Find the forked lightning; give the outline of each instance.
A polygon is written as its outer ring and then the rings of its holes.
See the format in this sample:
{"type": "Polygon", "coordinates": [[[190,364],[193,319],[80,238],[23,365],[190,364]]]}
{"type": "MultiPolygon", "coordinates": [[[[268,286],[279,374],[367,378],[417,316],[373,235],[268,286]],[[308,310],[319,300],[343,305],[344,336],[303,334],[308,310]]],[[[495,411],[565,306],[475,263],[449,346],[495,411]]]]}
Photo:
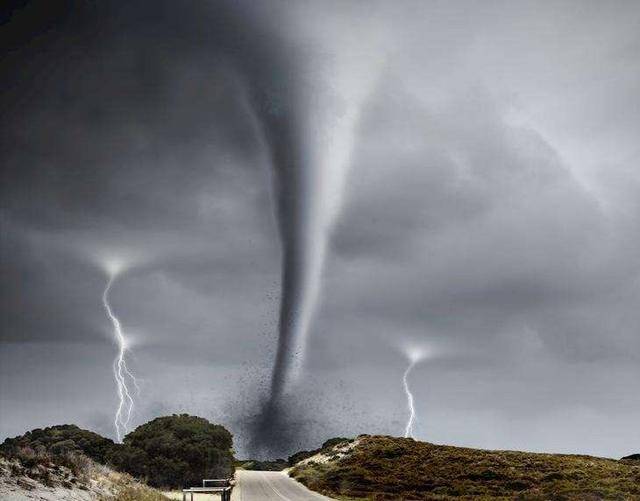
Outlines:
{"type": "Polygon", "coordinates": [[[114,314],[109,301],[109,292],[118,273],[110,273],[108,282],[104,290],[102,298],[104,307],[109,318],[112,323],[114,336],[118,347],[118,352],[113,364],[113,371],[114,377],[117,387],[119,402],[114,419],[114,423],[118,442],[120,443],[129,430],[130,421],[134,408],[134,400],[129,384],[130,382],[138,393],[140,391],[135,377],[128,368],[126,361],[127,345],[127,341],[124,335],[120,321],[114,314]]]}

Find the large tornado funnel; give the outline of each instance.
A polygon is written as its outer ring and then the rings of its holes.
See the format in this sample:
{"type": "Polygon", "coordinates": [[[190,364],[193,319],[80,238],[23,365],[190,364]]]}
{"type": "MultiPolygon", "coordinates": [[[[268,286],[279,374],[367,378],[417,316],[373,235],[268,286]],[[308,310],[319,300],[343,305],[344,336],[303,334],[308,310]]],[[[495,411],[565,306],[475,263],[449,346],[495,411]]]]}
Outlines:
{"type": "Polygon", "coordinates": [[[329,30],[317,28],[321,23],[319,19],[308,17],[312,3],[303,9],[298,3],[287,3],[288,8],[277,13],[262,10],[254,4],[239,3],[234,3],[223,25],[228,32],[236,65],[246,84],[249,106],[255,118],[271,164],[274,204],[282,250],[281,298],[277,352],[272,377],[270,400],[265,411],[266,415],[277,413],[278,401],[295,383],[303,366],[310,327],[319,300],[322,274],[333,226],[341,206],[347,169],[350,163],[356,130],[363,103],[374,86],[382,58],[381,51],[362,41],[361,33],[373,31],[357,23],[371,23],[371,18],[349,22],[339,17],[328,21],[329,30]]]}
{"type": "Polygon", "coordinates": [[[282,248],[282,286],[277,353],[272,378],[272,400],[276,399],[295,382],[302,368],[310,327],[319,299],[322,273],[334,224],[341,207],[346,173],[350,163],[356,130],[363,102],[372,87],[375,74],[372,70],[371,59],[353,52],[327,49],[319,54],[280,53],[275,66],[256,75],[250,87],[251,103],[259,122],[272,165],[274,198],[282,248]]]}

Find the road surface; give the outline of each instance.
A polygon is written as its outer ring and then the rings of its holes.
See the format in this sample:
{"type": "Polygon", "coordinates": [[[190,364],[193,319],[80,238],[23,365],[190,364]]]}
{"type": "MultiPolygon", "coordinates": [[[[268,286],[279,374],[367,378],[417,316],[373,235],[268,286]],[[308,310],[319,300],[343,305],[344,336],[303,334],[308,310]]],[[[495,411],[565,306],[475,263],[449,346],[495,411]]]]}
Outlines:
{"type": "Polygon", "coordinates": [[[236,475],[237,483],[232,492],[232,501],[332,501],[331,498],[326,497],[311,491],[282,472],[251,471],[237,470],[236,475]]]}

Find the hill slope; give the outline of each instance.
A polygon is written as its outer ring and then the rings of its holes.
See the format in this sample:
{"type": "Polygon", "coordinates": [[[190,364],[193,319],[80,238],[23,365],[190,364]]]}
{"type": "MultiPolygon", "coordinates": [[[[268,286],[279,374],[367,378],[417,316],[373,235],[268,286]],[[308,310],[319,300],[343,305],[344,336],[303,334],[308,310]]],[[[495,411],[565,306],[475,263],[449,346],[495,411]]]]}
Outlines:
{"type": "Polygon", "coordinates": [[[85,457],[76,457],[72,467],[56,463],[54,459],[42,457],[33,457],[26,460],[15,457],[11,458],[0,456],[0,500],[5,501],[150,501],[169,501],[162,494],[137,481],[127,474],[116,472],[105,466],[99,465],[85,457]]]}
{"type": "Polygon", "coordinates": [[[517,499],[525,501],[560,500],[567,501],[612,500],[640,500],[640,466],[610,459],[573,455],[543,454],[508,451],[489,451],[438,445],[406,439],[381,436],[360,436],[350,444],[339,444],[297,464],[289,473],[311,489],[336,498],[352,499],[401,500],[498,500],[517,499]]]}

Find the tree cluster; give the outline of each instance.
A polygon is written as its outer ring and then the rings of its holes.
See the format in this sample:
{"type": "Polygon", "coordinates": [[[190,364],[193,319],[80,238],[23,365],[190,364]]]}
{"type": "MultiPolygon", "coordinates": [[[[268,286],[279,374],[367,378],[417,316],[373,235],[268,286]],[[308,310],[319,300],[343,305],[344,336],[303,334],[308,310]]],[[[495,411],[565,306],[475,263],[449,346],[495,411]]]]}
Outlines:
{"type": "Polygon", "coordinates": [[[145,478],[148,484],[155,487],[186,487],[200,485],[204,478],[228,478],[233,472],[232,435],[223,426],[213,424],[202,418],[183,414],[157,418],[139,427],[125,437],[123,444],[116,447],[107,455],[107,461],[116,468],[139,478],[145,478]]]}

